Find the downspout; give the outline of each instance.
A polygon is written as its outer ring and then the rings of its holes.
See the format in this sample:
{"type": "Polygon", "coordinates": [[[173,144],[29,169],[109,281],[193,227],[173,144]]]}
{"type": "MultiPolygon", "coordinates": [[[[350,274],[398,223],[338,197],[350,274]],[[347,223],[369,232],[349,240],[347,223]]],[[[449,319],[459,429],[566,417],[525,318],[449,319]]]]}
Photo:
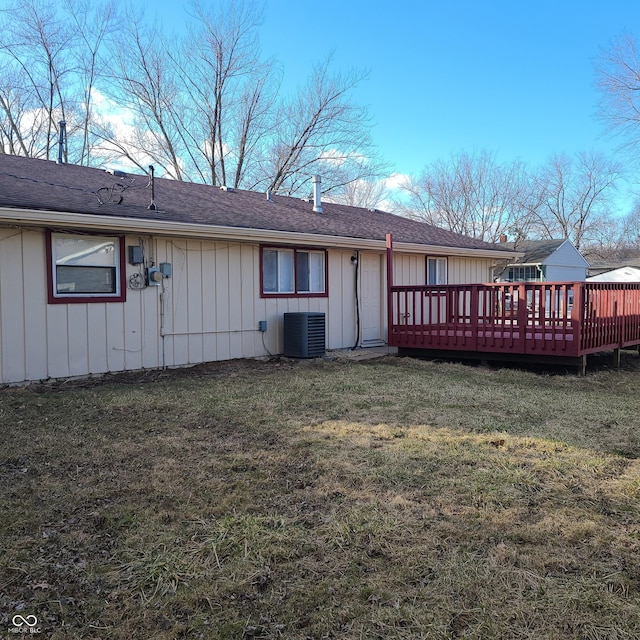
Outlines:
{"type": "Polygon", "coordinates": [[[160,326],[162,365],[162,370],[166,370],[166,364],[165,341],[166,337],[165,330],[165,283],[163,277],[161,282],[160,301],[160,326]]]}
{"type": "Polygon", "coordinates": [[[393,307],[393,296],[392,292],[393,280],[393,243],[392,234],[388,233],[386,236],[386,250],[387,284],[387,346],[394,346],[392,339],[393,307]]]}
{"type": "Polygon", "coordinates": [[[360,338],[360,323],[361,325],[360,313],[359,280],[359,268],[360,252],[356,249],[355,255],[351,257],[351,261],[355,264],[355,277],[354,281],[355,289],[356,317],[356,340],[351,350],[355,350],[359,346],[360,338]]]}

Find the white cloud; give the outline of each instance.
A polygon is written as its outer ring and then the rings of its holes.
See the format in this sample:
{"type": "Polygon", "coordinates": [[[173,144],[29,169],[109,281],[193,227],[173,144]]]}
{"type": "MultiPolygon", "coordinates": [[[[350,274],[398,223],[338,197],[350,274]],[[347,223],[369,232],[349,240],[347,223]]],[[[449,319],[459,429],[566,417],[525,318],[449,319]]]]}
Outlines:
{"type": "MultiPolygon", "coordinates": [[[[153,159],[142,151],[135,151],[147,145],[140,142],[141,135],[149,146],[153,146],[153,138],[150,132],[141,133],[135,125],[135,114],[129,109],[119,105],[99,91],[94,89],[93,96],[96,117],[99,123],[110,129],[116,141],[123,146],[127,148],[132,157],[143,167],[153,163],[153,159]]],[[[115,153],[118,157],[117,168],[139,171],[139,167],[133,162],[122,155],[116,146],[104,141],[95,147],[93,153],[96,155],[100,155],[108,161],[115,153]]]]}
{"type": "Polygon", "coordinates": [[[383,180],[385,188],[391,191],[397,190],[405,184],[410,178],[409,174],[398,173],[394,173],[388,177],[383,180]]]}

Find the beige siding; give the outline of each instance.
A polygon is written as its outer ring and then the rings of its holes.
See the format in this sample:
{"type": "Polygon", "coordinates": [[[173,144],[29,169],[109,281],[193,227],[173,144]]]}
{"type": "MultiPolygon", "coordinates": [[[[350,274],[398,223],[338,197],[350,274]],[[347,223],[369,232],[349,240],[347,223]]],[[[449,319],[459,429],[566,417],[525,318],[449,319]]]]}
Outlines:
{"type": "MultiPolygon", "coordinates": [[[[0,382],[6,383],[167,366],[178,366],[202,362],[281,353],[283,349],[283,313],[294,311],[318,311],[326,314],[327,346],[331,349],[352,347],[356,338],[355,266],[351,259],[353,251],[328,249],[328,298],[261,298],[260,293],[260,250],[257,244],[130,236],[126,238],[126,246],[143,244],[147,261],[171,262],[173,276],[163,280],[162,286],[150,286],[140,290],[128,289],[126,303],[47,304],[45,235],[43,230],[0,229],[0,382]],[[267,320],[268,329],[264,337],[258,330],[259,320],[267,320]]],[[[481,282],[488,280],[490,261],[449,258],[449,282],[481,282]]],[[[422,284],[425,277],[424,255],[396,255],[394,281],[399,284],[422,284]]],[[[140,267],[127,265],[127,278],[138,272],[140,267]]],[[[384,259],[380,259],[380,269],[384,271],[384,259]]]]}
{"type": "Polygon", "coordinates": [[[487,259],[476,259],[470,258],[450,257],[448,260],[448,282],[451,284],[470,284],[487,283],[492,281],[492,268],[494,261],[487,259]]]}
{"type": "MultiPolygon", "coordinates": [[[[265,319],[269,324],[263,341],[270,353],[281,353],[283,348],[282,322],[284,313],[290,311],[320,311],[327,314],[327,344],[329,348],[350,347],[355,339],[355,304],[354,271],[350,251],[328,250],[328,265],[330,298],[261,299],[259,277],[259,246],[250,244],[131,236],[126,238],[126,245],[144,244],[146,260],[171,263],[174,274],[160,285],[127,291],[126,303],[47,304],[45,235],[43,230],[0,229],[0,382],[6,383],[167,366],[176,366],[216,360],[267,355],[257,323],[265,319]]],[[[127,279],[138,271],[138,267],[127,265],[127,279]]]]}
{"type": "MultiPolygon", "coordinates": [[[[469,284],[490,282],[493,262],[489,259],[454,257],[449,257],[447,261],[448,284],[469,284]]],[[[394,272],[393,277],[395,285],[420,285],[426,283],[426,270],[425,255],[413,254],[396,254],[394,256],[394,272]]]]}
{"type": "MultiPolygon", "coordinates": [[[[25,358],[25,377],[29,379],[39,379],[46,376],[46,371],[43,366],[43,359],[42,354],[47,352],[47,342],[46,319],[40,300],[46,299],[46,279],[40,275],[46,271],[46,262],[44,250],[44,241],[41,234],[36,231],[25,231],[22,236],[22,256],[24,324],[25,358]]],[[[5,270],[0,266],[0,274],[5,270]]]]}
{"type": "Polygon", "coordinates": [[[0,230],[0,273],[2,277],[0,284],[0,308],[3,320],[1,333],[2,361],[2,368],[3,378],[7,380],[22,380],[26,377],[25,348],[24,302],[24,279],[22,235],[14,229],[0,230]]]}
{"type": "Polygon", "coordinates": [[[425,284],[426,270],[425,256],[416,254],[402,254],[394,253],[393,282],[396,285],[420,285],[425,284]]]}

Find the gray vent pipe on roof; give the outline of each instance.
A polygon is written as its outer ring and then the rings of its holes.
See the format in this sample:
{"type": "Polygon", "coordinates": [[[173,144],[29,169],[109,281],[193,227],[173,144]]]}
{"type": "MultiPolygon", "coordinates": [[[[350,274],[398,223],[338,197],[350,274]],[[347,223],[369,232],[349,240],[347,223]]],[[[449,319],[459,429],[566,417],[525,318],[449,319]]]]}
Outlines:
{"type": "Polygon", "coordinates": [[[63,164],[64,162],[63,151],[66,147],[66,121],[62,120],[63,121],[59,121],[59,140],[58,151],[57,164],[63,164]]]}
{"type": "Polygon", "coordinates": [[[318,175],[314,175],[312,179],[313,185],[313,199],[314,203],[313,210],[315,212],[322,213],[323,211],[321,201],[321,177],[318,175]]]}
{"type": "Polygon", "coordinates": [[[150,210],[158,210],[155,202],[155,190],[154,169],[154,165],[149,165],[150,178],[151,192],[151,201],[147,208],[150,210]]]}

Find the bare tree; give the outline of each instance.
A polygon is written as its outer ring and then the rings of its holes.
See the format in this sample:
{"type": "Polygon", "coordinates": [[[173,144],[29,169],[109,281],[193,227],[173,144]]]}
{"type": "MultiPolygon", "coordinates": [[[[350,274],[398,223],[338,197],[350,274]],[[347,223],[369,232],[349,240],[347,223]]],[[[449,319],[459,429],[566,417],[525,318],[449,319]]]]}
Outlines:
{"type": "Polygon", "coordinates": [[[108,93],[114,103],[130,111],[135,117],[135,125],[126,133],[103,126],[95,132],[111,148],[116,150],[133,164],[144,170],[150,160],[161,167],[167,176],[179,180],[184,178],[185,141],[182,135],[181,116],[183,104],[176,77],[176,67],[166,54],[167,46],[157,25],[148,26],[141,16],[128,15],[126,25],[114,41],[113,62],[114,68],[108,93]]]}
{"type": "Polygon", "coordinates": [[[23,136],[17,133],[19,121],[27,127],[26,138],[31,137],[31,143],[28,148],[25,139],[19,149],[24,153],[27,148],[31,149],[31,154],[49,159],[54,146],[58,130],[58,122],[70,116],[69,76],[73,73],[70,53],[73,34],[58,14],[54,5],[46,0],[17,0],[5,13],[5,19],[2,29],[3,40],[0,44],[0,50],[16,84],[12,87],[5,87],[3,109],[14,108],[14,113],[7,115],[8,119],[13,121],[12,128],[14,135],[23,136]],[[25,103],[32,112],[31,120],[38,125],[29,127],[24,118],[25,103]],[[12,89],[14,98],[16,92],[23,92],[26,100],[17,102],[11,99],[12,89]],[[15,109],[17,104],[22,117],[16,118],[15,109]],[[32,140],[35,131],[39,133],[37,141],[32,140]],[[45,125],[43,130],[40,125],[41,121],[45,125]]]}
{"type": "Polygon", "coordinates": [[[0,25],[0,100],[0,140],[6,152],[48,158],[53,155],[59,132],[58,127],[60,119],[66,122],[70,142],[65,149],[64,159],[89,165],[91,144],[89,133],[92,116],[92,93],[100,75],[100,60],[103,41],[112,26],[115,13],[114,5],[97,3],[92,0],[65,0],[62,7],[45,0],[18,0],[4,11],[0,25]]]}
{"type": "Polygon", "coordinates": [[[100,5],[90,0],[64,0],[60,5],[48,0],[15,0],[9,9],[0,11],[0,145],[3,152],[50,158],[55,145],[59,120],[66,120],[69,134],[69,158],[82,164],[101,164],[113,154],[145,171],[151,161],[165,176],[247,188],[268,188],[291,194],[309,190],[309,175],[322,173],[325,192],[346,193],[351,185],[383,175],[387,167],[378,159],[372,142],[367,110],[352,103],[353,90],[366,75],[356,72],[332,73],[331,56],[315,67],[307,86],[285,99],[279,97],[279,71],[273,61],[261,59],[258,35],[263,13],[256,0],[224,0],[213,7],[200,0],[193,0],[189,35],[170,39],[157,24],[150,25],[142,15],[129,15],[120,20],[112,0],[100,5]],[[95,107],[99,96],[102,108],[95,107]]]}
{"type": "Polygon", "coordinates": [[[640,143],[640,65],[638,44],[634,36],[628,33],[615,40],[602,54],[596,65],[597,83],[601,95],[599,115],[608,127],[610,132],[622,136],[624,141],[623,146],[628,150],[634,150],[640,143]]]}
{"type": "Polygon", "coordinates": [[[521,162],[498,163],[495,154],[486,150],[471,153],[463,152],[453,154],[448,160],[438,160],[425,168],[419,178],[410,180],[401,188],[405,195],[404,204],[400,207],[404,214],[459,233],[487,241],[497,241],[502,233],[526,235],[530,221],[527,211],[531,206],[532,196],[526,168],[521,162]]]}
{"type": "Polygon", "coordinates": [[[535,232],[542,238],[568,238],[578,248],[610,223],[610,197],[623,173],[620,164],[600,154],[583,152],[577,155],[575,160],[563,154],[555,155],[543,166],[534,179],[537,191],[541,196],[540,203],[533,211],[535,232]]]}
{"type": "Polygon", "coordinates": [[[331,74],[331,55],[324,62],[315,66],[307,85],[290,101],[281,106],[273,138],[262,165],[263,184],[266,188],[292,194],[308,188],[308,177],[315,173],[322,174],[325,191],[330,192],[351,182],[381,175],[381,165],[372,160],[377,156],[370,135],[370,123],[366,109],[351,102],[351,93],[367,75],[354,71],[331,74]]]}
{"type": "Polygon", "coordinates": [[[196,0],[193,4],[195,17],[185,49],[171,56],[179,68],[187,107],[185,111],[186,128],[185,136],[190,138],[191,159],[200,180],[211,183],[239,187],[252,160],[253,154],[272,124],[272,109],[279,83],[275,80],[273,62],[261,60],[257,31],[262,19],[262,11],[255,3],[238,0],[229,0],[213,9],[196,0]]]}
{"type": "Polygon", "coordinates": [[[97,3],[93,0],[65,0],[64,4],[69,21],[78,37],[71,53],[74,62],[76,78],[76,103],[77,121],[74,128],[69,130],[70,138],[77,132],[81,134],[81,143],[77,145],[78,149],[76,163],[87,165],[91,164],[93,143],[91,132],[94,125],[94,96],[96,85],[104,76],[106,63],[104,55],[105,41],[117,26],[117,14],[115,2],[110,2],[103,4],[97,3]]]}
{"type": "Polygon", "coordinates": [[[635,207],[625,215],[617,217],[611,217],[607,220],[607,224],[598,227],[595,233],[591,233],[585,243],[580,250],[589,262],[598,261],[620,262],[630,259],[636,260],[640,258],[640,203],[636,203],[635,207]]]}
{"type": "Polygon", "coordinates": [[[363,179],[352,181],[348,183],[332,192],[330,196],[331,201],[343,204],[370,209],[375,209],[388,197],[388,189],[386,188],[384,180],[363,179]]]}
{"type": "Polygon", "coordinates": [[[0,152],[33,157],[39,157],[45,135],[47,120],[38,108],[38,103],[28,91],[22,89],[22,79],[18,70],[5,60],[0,73],[0,152]]]}

